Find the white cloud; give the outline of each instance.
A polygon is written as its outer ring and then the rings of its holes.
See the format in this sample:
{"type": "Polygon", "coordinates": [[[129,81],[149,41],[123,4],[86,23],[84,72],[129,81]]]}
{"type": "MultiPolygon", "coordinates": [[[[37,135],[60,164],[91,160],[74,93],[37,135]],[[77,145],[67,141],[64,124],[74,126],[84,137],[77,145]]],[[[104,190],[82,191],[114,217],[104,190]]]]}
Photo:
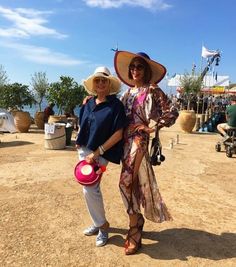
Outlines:
{"type": "Polygon", "coordinates": [[[61,66],[72,66],[84,64],[88,63],[88,62],[71,58],[71,57],[65,54],[52,51],[51,49],[44,47],[39,47],[31,45],[27,45],[18,43],[2,42],[0,42],[0,46],[10,48],[18,52],[21,57],[32,62],[43,64],[61,66]]]}
{"type": "Polygon", "coordinates": [[[117,8],[121,7],[125,5],[130,6],[134,6],[141,7],[152,10],[164,10],[172,7],[171,5],[166,3],[165,0],[83,0],[87,5],[91,7],[110,8],[117,8]]]}
{"type": "Polygon", "coordinates": [[[21,30],[15,28],[1,29],[0,27],[0,36],[5,37],[13,37],[11,36],[22,38],[28,37],[28,34],[25,32],[21,30]]]}
{"type": "Polygon", "coordinates": [[[0,15],[12,23],[12,25],[8,28],[0,28],[0,36],[7,37],[16,37],[20,38],[34,36],[50,36],[58,38],[64,38],[68,36],[63,34],[62,34],[51,28],[44,26],[48,21],[44,17],[45,15],[53,13],[49,11],[44,12],[33,9],[25,9],[23,8],[11,9],[0,6],[0,15]]]}

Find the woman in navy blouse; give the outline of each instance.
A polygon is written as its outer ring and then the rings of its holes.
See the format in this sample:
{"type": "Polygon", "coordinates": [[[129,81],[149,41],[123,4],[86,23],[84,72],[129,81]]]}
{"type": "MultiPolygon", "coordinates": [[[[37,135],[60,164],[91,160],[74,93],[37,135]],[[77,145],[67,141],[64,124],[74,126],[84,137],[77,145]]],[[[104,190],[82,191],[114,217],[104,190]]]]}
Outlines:
{"type": "MultiPolygon", "coordinates": [[[[109,161],[119,165],[123,151],[123,145],[122,141],[123,133],[123,129],[126,123],[126,117],[123,104],[116,96],[120,89],[120,81],[115,77],[111,75],[109,70],[105,67],[98,67],[95,71],[93,75],[89,76],[84,82],[85,88],[89,94],[94,96],[88,100],[86,104],[81,107],[79,118],[79,123],[80,129],[76,141],[76,146],[78,150],[80,160],[86,159],[89,164],[96,160],[102,165],[107,165],[109,161]]],[[[96,246],[102,246],[106,244],[108,239],[108,232],[109,224],[105,216],[102,194],[100,188],[100,181],[98,183],[92,186],[84,186],[83,190],[88,210],[93,222],[93,225],[84,230],[84,235],[92,235],[98,233],[96,240],[96,246]]]]}

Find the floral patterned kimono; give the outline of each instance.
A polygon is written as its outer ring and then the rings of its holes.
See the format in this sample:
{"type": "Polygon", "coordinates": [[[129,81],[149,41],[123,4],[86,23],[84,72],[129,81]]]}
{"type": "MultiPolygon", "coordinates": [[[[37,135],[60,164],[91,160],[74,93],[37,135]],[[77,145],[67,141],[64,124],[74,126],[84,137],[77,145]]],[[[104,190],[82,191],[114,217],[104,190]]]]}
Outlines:
{"type": "Polygon", "coordinates": [[[154,222],[160,222],[172,219],[160,194],[153,169],[150,163],[148,147],[149,141],[149,134],[142,131],[141,132],[135,131],[135,124],[143,124],[148,126],[150,122],[150,119],[154,120],[159,128],[168,127],[175,123],[175,121],[178,116],[178,112],[174,106],[171,106],[171,102],[159,87],[151,85],[140,88],[136,92],[134,88],[127,89],[128,90],[121,99],[124,105],[129,122],[128,126],[125,130],[124,135],[124,156],[122,162],[122,170],[119,185],[123,201],[127,210],[128,214],[140,213],[140,206],[142,205],[144,209],[144,216],[148,219],[154,222]],[[138,172],[138,178],[133,176],[136,157],[137,153],[143,153],[143,157],[138,172]]]}

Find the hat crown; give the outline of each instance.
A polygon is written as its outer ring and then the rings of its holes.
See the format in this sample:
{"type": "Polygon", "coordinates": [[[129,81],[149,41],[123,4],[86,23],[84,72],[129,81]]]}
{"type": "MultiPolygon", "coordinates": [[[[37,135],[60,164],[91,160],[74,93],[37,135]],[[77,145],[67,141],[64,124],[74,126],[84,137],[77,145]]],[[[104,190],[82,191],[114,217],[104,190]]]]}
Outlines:
{"type": "Polygon", "coordinates": [[[139,55],[150,60],[150,58],[146,53],[142,52],[138,52],[137,55],[139,55]]]}
{"type": "Polygon", "coordinates": [[[100,73],[104,74],[106,76],[110,76],[111,74],[108,68],[103,66],[99,66],[101,67],[97,67],[94,72],[94,75],[100,73]]]}

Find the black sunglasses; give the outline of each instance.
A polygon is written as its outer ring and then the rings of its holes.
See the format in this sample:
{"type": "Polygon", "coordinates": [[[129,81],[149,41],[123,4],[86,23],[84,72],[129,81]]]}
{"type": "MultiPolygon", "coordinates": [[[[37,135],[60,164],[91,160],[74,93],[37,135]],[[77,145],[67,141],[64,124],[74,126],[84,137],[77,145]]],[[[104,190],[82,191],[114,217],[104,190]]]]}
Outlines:
{"type": "Polygon", "coordinates": [[[136,64],[130,64],[129,66],[129,70],[133,70],[132,71],[135,69],[139,71],[143,70],[144,69],[144,65],[140,64],[134,65],[136,64]]]}

